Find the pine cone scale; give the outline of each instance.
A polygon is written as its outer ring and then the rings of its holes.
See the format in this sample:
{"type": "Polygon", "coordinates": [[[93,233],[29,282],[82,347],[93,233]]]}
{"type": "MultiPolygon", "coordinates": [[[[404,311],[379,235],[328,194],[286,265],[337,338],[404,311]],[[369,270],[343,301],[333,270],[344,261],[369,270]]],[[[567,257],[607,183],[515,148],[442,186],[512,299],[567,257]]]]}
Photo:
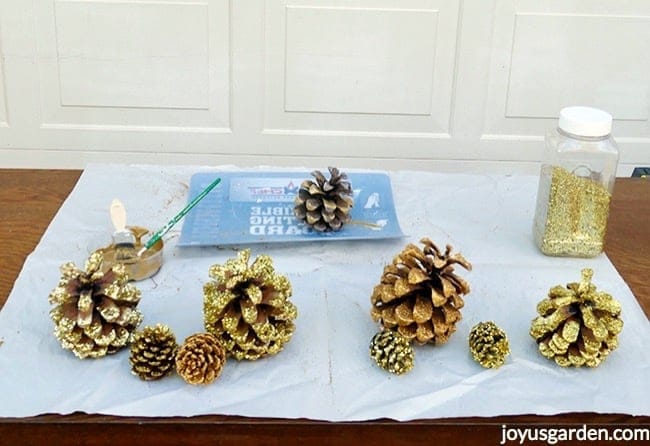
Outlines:
{"type": "Polygon", "coordinates": [[[416,298],[415,304],[413,308],[413,317],[415,321],[420,324],[430,321],[433,314],[433,305],[431,300],[427,299],[420,295],[419,294],[416,298]]]}
{"type": "Polygon", "coordinates": [[[447,301],[447,299],[444,294],[441,293],[437,290],[435,288],[431,288],[431,300],[434,307],[438,308],[443,306],[447,301]]]}

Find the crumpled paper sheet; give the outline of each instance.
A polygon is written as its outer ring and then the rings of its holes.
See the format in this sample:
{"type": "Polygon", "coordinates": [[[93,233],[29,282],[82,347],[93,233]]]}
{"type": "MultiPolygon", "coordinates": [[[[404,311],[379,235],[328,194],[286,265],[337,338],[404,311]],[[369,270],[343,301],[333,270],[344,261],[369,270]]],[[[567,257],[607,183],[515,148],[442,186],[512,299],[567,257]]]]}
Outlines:
{"type": "MultiPolygon", "coordinates": [[[[629,289],[605,255],[592,259],[550,258],[539,253],[530,235],[538,178],[531,176],[450,175],[419,172],[390,172],[399,220],[407,238],[394,240],[252,246],[253,255],[271,254],[278,271],[289,276],[299,313],[295,335],[280,354],[253,362],[229,360],[219,380],[206,387],[192,387],[176,375],[157,382],[145,382],[130,374],[127,349],[99,360],[78,360],[53,337],[47,296],[59,279],[59,265],[70,260],[81,266],[90,250],[108,244],[112,231],[108,211],[112,198],[120,198],[126,206],[129,223],[158,229],[186,204],[187,185],[193,172],[218,171],[218,167],[90,165],[27,261],[0,316],[0,396],[0,416],[29,416],[45,413],[65,414],[77,411],[128,416],[183,416],[213,414],[351,421],[386,417],[398,420],[512,414],[553,414],[572,411],[649,415],[650,325],[629,289]],[[415,370],[403,376],[391,375],[378,368],[368,356],[368,345],[378,326],[371,321],[369,296],[384,267],[409,241],[416,242],[425,235],[444,247],[448,242],[474,264],[471,272],[458,271],[472,285],[457,331],[446,345],[415,347],[415,370]],[[553,285],[578,281],[583,267],[593,268],[595,284],[621,301],[625,325],[620,337],[620,347],[597,369],[563,369],[541,356],[528,332],[537,304],[553,285]],[[512,352],[503,368],[486,370],[472,360],[467,345],[468,332],[475,323],[492,319],[508,333],[512,352]]],[[[208,267],[236,255],[231,248],[176,248],[180,225],[167,234],[163,267],[157,275],[138,284],[143,294],[140,307],[145,316],[143,326],[162,322],[172,327],[179,341],[193,333],[202,331],[202,285],[208,278],[208,267]]]]}

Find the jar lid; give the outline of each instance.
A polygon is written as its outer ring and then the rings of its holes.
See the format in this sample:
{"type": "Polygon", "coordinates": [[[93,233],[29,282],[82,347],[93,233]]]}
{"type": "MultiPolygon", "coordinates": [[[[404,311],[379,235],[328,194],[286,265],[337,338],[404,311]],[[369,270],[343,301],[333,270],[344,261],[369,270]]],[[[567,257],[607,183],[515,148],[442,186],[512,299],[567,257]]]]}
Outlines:
{"type": "Polygon", "coordinates": [[[564,108],[560,111],[559,124],[559,128],[564,131],[573,134],[581,136],[594,137],[605,136],[611,134],[612,122],[612,116],[608,113],[602,110],[594,108],[581,106],[573,106],[564,108]]]}

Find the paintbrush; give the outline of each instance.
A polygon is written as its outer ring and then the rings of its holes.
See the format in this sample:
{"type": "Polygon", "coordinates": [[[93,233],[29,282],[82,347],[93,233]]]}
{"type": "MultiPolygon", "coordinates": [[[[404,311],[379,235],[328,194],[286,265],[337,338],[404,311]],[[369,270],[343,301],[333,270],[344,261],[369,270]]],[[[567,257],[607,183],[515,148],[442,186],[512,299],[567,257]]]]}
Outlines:
{"type": "Polygon", "coordinates": [[[115,231],[112,236],[115,249],[115,261],[123,261],[135,257],[135,236],[130,230],[126,228],[126,211],[121,201],[117,199],[113,199],[110,206],[110,215],[115,231]]]}
{"type": "Polygon", "coordinates": [[[213,182],[208,185],[203,191],[192,200],[162,228],[155,233],[153,235],[137,253],[137,256],[141,256],[144,252],[150,248],[159,240],[179,221],[200,201],[215,187],[219,184],[221,180],[220,178],[216,178],[213,182]]]}

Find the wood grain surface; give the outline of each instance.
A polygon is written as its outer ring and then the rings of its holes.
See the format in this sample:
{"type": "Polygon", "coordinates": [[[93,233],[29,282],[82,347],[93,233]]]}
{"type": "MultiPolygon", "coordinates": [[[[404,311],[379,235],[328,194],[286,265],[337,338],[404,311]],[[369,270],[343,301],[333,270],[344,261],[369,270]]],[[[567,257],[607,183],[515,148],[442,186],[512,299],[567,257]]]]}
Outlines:
{"type": "MultiPolygon", "coordinates": [[[[331,444],[344,445],[375,444],[419,444],[498,445],[502,438],[502,425],[521,427],[608,426],[612,429],[623,426],[650,428],[650,416],[636,417],[618,414],[573,413],[554,416],[523,415],[488,418],[475,417],[405,422],[382,420],[359,423],[335,423],[304,420],[266,419],[220,416],[153,418],[119,417],[77,413],[63,416],[50,414],[26,418],[0,418],[0,445],[42,444],[57,445],[126,445],[139,444],[172,445],[217,445],[222,444],[255,445],[331,444]]],[[[4,304],[26,258],[38,243],[43,233],[80,176],[81,171],[65,170],[22,170],[0,169],[0,246],[4,247],[0,260],[0,307],[4,304]]],[[[606,245],[606,252],[639,301],[646,314],[650,318],[650,223],[650,181],[639,179],[618,179],[616,184],[606,245]]],[[[617,444],[603,441],[588,444],[617,444]]],[[[561,444],[579,444],[576,440],[561,444]]],[[[640,442],[628,442],[624,444],[648,444],[640,442]]]]}

